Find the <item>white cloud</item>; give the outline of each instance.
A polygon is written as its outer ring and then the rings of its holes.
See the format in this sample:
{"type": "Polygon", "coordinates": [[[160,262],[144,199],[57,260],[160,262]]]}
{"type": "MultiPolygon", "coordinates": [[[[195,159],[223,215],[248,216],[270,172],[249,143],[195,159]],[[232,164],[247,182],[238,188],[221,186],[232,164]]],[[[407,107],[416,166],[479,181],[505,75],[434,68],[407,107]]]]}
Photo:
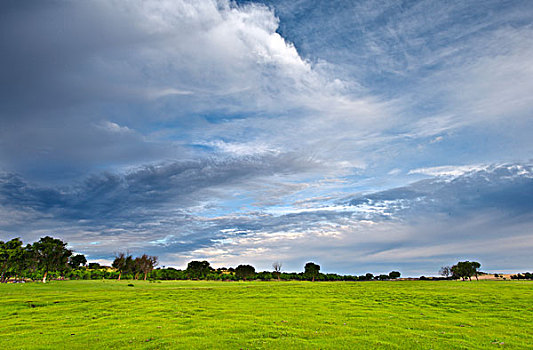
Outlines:
{"type": "Polygon", "coordinates": [[[126,126],[120,126],[119,124],[112,122],[108,121],[104,121],[97,125],[97,127],[98,127],[109,132],[114,133],[133,133],[133,130],[132,130],[126,126]]]}
{"type": "Polygon", "coordinates": [[[226,142],[219,140],[215,141],[209,142],[206,145],[214,147],[221,152],[225,153],[231,156],[247,156],[267,154],[280,154],[281,151],[265,143],[258,143],[250,142],[244,143],[230,142],[226,142]]]}
{"type": "Polygon", "coordinates": [[[472,165],[454,166],[442,166],[423,168],[414,169],[409,171],[408,174],[419,174],[433,176],[447,176],[456,177],[468,173],[487,169],[491,165],[477,164],[472,165]]]}
{"type": "Polygon", "coordinates": [[[147,95],[151,99],[155,99],[163,97],[176,96],[185,95],[189,95],[193,94],[193,92],[185,90],[181,90],[173,88],[164,88],[160,89],[155,89],[151,91],[149,91],[147,95]]]}

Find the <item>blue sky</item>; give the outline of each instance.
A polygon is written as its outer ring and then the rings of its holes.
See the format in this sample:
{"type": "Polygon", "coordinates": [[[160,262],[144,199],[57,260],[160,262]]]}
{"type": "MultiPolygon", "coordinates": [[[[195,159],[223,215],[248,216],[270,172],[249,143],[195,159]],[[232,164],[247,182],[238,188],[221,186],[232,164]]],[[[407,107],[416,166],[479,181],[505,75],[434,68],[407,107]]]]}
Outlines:
{"type": "Polygon", "coordinates": [[[533,137],[533,24],[533,4],[529,1],[238,1],[175,1],[1,2],[0,16],[0,240],[18,236],[27,242],[49,234],[65,239],[74,250],[85,253],[91,261],[109,262],[118,250],[159,255],[162,265],[182,268],[192,259],[208,259],[215,267],[252,263],[258,270],[270,269],[273,261],[282,261],[285,271],[300,271],[307,261],[319,262],[323,271],[356,274],[400,270],[405,275],[435,274],[441,266],[463,259],[478,260],[486,271],[515,272],[532,269],[530,253],[533,243],[533,137]]]}

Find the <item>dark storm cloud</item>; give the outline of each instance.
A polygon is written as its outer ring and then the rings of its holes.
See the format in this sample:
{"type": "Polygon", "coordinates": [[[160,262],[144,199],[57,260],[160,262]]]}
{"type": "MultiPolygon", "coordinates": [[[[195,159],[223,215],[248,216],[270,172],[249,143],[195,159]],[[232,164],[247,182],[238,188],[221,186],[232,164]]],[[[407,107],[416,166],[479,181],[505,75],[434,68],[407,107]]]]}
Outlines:
{"type": "Polygon", "coordinates": [[[295,159],[292,155],[278,156],[250,157],[219,160],[213,159],[207,160],[172,162],[142,167],[124,174],[105,173],[91,176],[77,185],[60,187],[43,187],[30,184],[17,175],[6,173],[0,178],[0,194],[4,205],[17,209],[30,209],[41,213],[52,214],[58,220],[95,220],[112,225],[114,220],[136,223],[142,218],[143,212],[154,213],[165,208],[183,212],[216,194],[203,192],[203,190],[215,190],[225,186],[241,184],[250,179],[277,174],[284,174],[305,169],[313,166],[312,161],[295,159]]]}

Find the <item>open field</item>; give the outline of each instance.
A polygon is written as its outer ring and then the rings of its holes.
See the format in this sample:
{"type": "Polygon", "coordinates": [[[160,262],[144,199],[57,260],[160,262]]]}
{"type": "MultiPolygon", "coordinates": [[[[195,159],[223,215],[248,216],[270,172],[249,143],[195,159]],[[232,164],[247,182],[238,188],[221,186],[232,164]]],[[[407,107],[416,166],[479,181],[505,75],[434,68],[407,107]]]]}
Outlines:
{"type": "Polygon", "coordinates": [[[61,282],[0,285],[0,349],[67,349],[142,348],[146,349],[173,348],[288,349],[306,348],[313,349],[394,348],[446,349],[533,348],[532,322],[533,281],[482,281],[476,282],[438,281],[356,282],[217,282],[185,281],[154,283],[135,281],[65,281],[61,282]]]}

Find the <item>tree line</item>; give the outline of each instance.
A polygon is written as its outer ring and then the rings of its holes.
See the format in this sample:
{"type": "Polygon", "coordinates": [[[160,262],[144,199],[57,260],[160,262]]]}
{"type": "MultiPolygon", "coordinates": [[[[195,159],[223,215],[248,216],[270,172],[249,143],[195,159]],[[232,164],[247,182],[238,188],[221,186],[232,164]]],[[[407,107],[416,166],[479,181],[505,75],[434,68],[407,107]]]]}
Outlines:
{"type": "Polygon", "coordinates": [[[0,241],[0,282],[5,282],[10,279],[21,280],[29,279],[34,280],[39,279],[45,284],[50,275],[54,278],[88,279],[103,278],[116,279],[120,280],[122,273],[127,273],[129,277],[136,279],[143,275],[145,281],[158,262],[157,257],[144,254],[139,257],[134,258],[123,253],[118,254],[113,264],[113,269],[101,266],[97,263],[87,263],[86,257],[82,254],[73,254],[72,250],[68,249],[66,243],[59,239],[47,236],[32,244],[24,245],[20,238],[15,238],[6,242],[0,241]]]}
{"type": "MultiPolygon", "coordinates": [[[[245,264],[235,267],[229,267],[213,268],[208,261],[190,261],[184,271],[170,267],[158,267],[158,257],[145,254],[137,257],[121,252],[116,254],[111,267],[101,266],[97,263],[87,263],[86,257],[82,254],[74,254],[61,239],[46,236],[31,244],[24,245],[20,238],[15,238],[5,242],[0,241],[0,283],[11,279],[18,280],[41,280],[44,284],[49,278],[90,279],[120,279],[185,280],[225,280],[229,281],[246,280],[274,280],[348,281],[393,280],[401,277],[401,273],[393,270],[388,274],[341,275],[333,273],[321,273],[319,265],[313,262],[305,263],[303,272],[282,272],[282,263],[276,261],[272,265],[273,270],[257,272],[253,266],[245,264]]],[[[461,279],[465,281],[484,273],[480,271],[481,264],[475,261],[461,261],[452,266],[443,266],[438,273],[445,279],[461,279]]],[[[513,275],[511,279],[532,279],[532,273],[513,275]]]]}
{"type": "Polygon", "coordinates": [[[158,263],[158,257],[144,254],[138,257],[122,252],[116,254],[111,267],[103,266],[97,263],[87,263],[86,257],[82,254],[74,254],[62,240],[47,236],[32,244],[24,245],[20,238],[15,238],[5,242],[0,241],[0,282],[5,282],[9,280],[41,280],[44,284],[49,278],[62,279],[129,279],[178,280],[225,280],[229,281],[246,280],[273,280],[346,281],[389,280],[398,278],[402,275],[397,271],[393,271],[388,274],[374,275],[370,272],[360,276],[352,275],[341,275],[333,273],[321,273],[319,265],[313,262],[305,264],[303,273],[282,272],[282,263],[276,262],[272,263],[273,270],[257,272],[253,266],[247,264],[226,268],[213,268],[208,261],[190,261],[184,271],[170,267],[166,268],[156,267],[158,263]]]}

